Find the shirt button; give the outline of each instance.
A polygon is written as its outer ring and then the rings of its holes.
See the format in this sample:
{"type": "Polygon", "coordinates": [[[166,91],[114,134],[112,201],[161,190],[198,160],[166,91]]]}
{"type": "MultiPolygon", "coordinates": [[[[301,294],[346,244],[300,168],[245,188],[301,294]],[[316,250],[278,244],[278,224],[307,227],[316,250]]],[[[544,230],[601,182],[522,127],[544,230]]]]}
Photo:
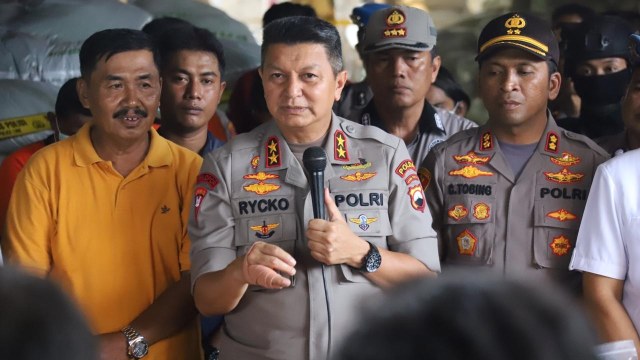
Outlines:
{"type": "Polygon", "coordinates": [[[354,127],[351,125],[347,125],[346,127],[346,131],[350,133],[352,133],[354,131],[354,127]]]}

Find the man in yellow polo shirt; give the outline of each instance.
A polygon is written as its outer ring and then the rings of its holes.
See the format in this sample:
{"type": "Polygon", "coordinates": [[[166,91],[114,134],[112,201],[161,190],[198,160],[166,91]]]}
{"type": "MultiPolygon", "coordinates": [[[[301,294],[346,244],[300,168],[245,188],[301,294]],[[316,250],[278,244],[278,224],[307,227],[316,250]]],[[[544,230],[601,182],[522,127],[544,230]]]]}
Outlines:
{"type": "Polygon", "coordinates": [[[158,70],[157,52],[148,35],[136,30],[112,29],[96,33],[86,40],[80,51],[81,78],[78,82],[78,94],[83,105],[91,110],[94,119],[74,136],[46,148],[34,155],[18,177],[9,206],[3,248],[5,260],[57,281],[70,294],[85,313],[100,343],[101,359],[200,359],[196,312],[189,291],[189,240],[186,229],[191,194],[201,163],[198,155],[160,137],[151,127],[159,103],[161,82],[158,70]]]}

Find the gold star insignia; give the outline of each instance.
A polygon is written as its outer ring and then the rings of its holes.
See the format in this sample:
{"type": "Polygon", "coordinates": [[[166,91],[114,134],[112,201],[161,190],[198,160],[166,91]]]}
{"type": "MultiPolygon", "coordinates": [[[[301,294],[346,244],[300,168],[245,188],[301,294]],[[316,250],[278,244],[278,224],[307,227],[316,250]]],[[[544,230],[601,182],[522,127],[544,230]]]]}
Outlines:
{"type": "Polygon", "coordinates": [[[277,143],[274,141],[273,141],[268,145],[269,151],[270,152],[276,152],[277,150],[277,143]]]}
{"type": "Polygon", "coordinates": [[[344,158],[346,156],[346,152],[343,148],[339,147],[340,148],[337,148],[338,155],[340,158],[344,158]]]}
{"type": "Polygon", "coordinates": [[[338,141],[338,145],[339,147],[343,147],[344,146],[345,140],[342,136],[343,135],[338,135],[337,139],[338,141]]]}
{"type": "Polygon", "coordinates": [[[276,164],[278,161],[278,155],[276,154],[274,154],[268,157],[269,159],[270,164],[276,164]]]}
{"type": "Polygon", "coordinates": [[[405,36],[405,30],[403,29],[399,29],[398,31],[398,35],[403,36],[405,36]]]}

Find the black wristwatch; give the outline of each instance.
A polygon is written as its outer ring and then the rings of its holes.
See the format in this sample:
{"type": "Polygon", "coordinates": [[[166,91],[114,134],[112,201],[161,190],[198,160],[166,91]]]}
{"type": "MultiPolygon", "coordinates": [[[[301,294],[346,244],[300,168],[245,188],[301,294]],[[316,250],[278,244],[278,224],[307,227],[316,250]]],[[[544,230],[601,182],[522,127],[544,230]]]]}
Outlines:
{"type": "Polygon", "coordinates": [[[377,271],[381,265],[381,256],[376,246],[368,241],[370,248],[364,258],[362,266],[359,271],[370,273],[377,271]]]}
{"type": "Polygon", "coordinates": [[[127,340],[128,344],[127,355],[131,358],[136,359],[140,359],[147,355],[149,348],[149,344],[143,336],[130,326],[128,326],[121,330],[127,340]]]}

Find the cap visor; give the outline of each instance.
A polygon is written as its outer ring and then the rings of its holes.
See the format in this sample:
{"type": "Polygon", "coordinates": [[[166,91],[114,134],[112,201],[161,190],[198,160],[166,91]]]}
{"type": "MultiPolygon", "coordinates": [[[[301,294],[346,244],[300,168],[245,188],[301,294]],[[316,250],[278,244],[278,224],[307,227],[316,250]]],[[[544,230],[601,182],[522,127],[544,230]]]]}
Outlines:
{"type": "Polygon", "coordinates": [[[431,50],[434,46],[429,46],[425,43],[412,43],[390,42],[376,44],[368,46],[363,51],[365,54],[370,53],[377,52],[390,49],[403,49],[415,51],[426,51],[431,50]]]}
{"type": "Polygon", "coordinates": [[[556,62],[552,58],[546,55],[539,50],[538,49],[534,49],[527,45],[516,42],[500,42],[494,44],[487,48],[481,53],[477,55],[475,59],[477,62],[481,62],[491,56],[495,55],[498,51],[508,49],[518,49],[524,51],[537,57],[543,60],[550,60],[556,62]]]}

